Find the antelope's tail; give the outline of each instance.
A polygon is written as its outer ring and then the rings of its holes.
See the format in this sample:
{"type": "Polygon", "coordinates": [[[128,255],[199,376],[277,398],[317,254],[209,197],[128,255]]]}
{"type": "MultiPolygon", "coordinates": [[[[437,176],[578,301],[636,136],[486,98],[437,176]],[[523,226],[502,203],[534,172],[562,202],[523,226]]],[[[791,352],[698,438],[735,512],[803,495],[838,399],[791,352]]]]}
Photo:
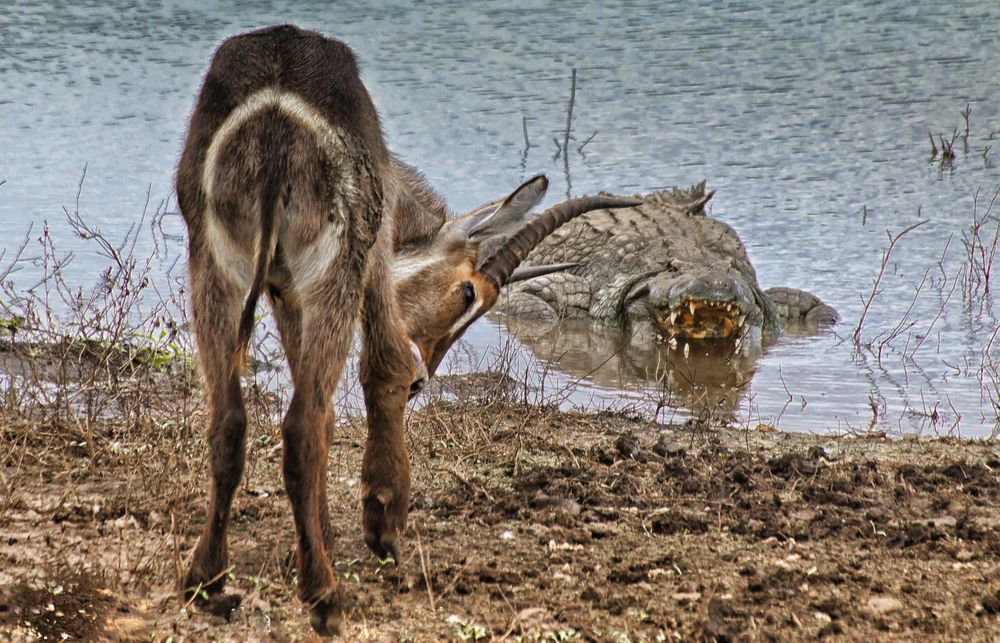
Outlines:
{"type": "Polygon", "coordinates": [[[230,370],[231,375],[245,368],[250,341],[254,326],[256,306],[265,282],[275,250],[275,220],[277,205],[283,185],[280,160],[274,151],[274,157],[264,163],[257,185],[262,185],[258,199],[260,231],[254,273],[250,290],[246,298],[241,314],[238,328],[237,345],[231,361],[230,370]]]}

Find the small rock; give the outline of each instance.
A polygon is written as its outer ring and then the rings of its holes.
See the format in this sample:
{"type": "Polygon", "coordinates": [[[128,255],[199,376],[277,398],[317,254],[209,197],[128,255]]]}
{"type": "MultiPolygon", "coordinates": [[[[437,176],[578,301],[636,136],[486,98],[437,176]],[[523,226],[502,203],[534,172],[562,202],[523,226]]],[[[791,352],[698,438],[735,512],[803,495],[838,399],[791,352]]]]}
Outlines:
{"type": "Polygon", "coordinates": [[[678,444],[674,438],[665,433],[661,433],[657,441],[651,449],[654,453],[662,457],[683,457],[686,453],[684,447],[678,444]]]}
{"type": "Polygon", "coordinates": [[[581,507],[578,502],[571,498],[565,499],[557,505],[561,511],[572,516],[578,516],[581,512],[581,507]]]}
{"type": "Polygon", "coordinates": [[[680,592],[672,594],[672,598],[676,601],[682,604],[694,603],[701,599],[701,592],[680,592]]]}
{"type": "Polygon", "coordinates": [[[637,459],[641,452],[641,447],[637,438],[631,431],[627,431],[619,436],[616,441],[616,448],[620,456],[625,459],[637,459]]]}
{"type": "Polygon", "coordinates": [[[931,521],[934,526],[939,528],[944,527],[953,527],[957,524],[957,520],[954,516],[945,516],[936,518],[931,521]]]}
{"type": "Polygon", "coordinates": [[[966,562],[971,560],[975,557],[975,553],[967,549],[964,548],[957,551],[954,555],[955,559],[961,562],[966,562]]]}
{"type": "Polygon", "coordinates": [[[899,600],[893,597],[881,596],[871,596],[866,603],[866,609],[870,612],[876,615],[886,614],[886,613],[903,608],[903,603],[899,600]]]}
{"type": "Polygon", "coordinates": [[[833,621],[832,617],[824,612],[816,611],[814,613],[814,617],[821,628],[828,625],[833,621]]]}

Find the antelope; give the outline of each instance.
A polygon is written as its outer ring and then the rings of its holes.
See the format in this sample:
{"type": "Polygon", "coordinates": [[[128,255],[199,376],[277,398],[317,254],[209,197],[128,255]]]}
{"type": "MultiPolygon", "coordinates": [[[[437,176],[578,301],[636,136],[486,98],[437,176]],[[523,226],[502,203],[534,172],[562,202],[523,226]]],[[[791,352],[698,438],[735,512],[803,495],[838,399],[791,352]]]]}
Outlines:
{"type": "Polygon", "coordinates": [[[400,541],[407,519],[411,475],[403,428],[405,404],[433,374],[451,345],[496,302],[503,285],[568,267],[564,264],[517,270],[517,266],[542,238],[570,219],[592,209],[636,205],[632,200],[601,197],[572,198],[531,219],[529,212],[544,196],[548,181],[539,174],[502,199],[493,201],[464,216],[448,220],[445,205],[417,172],[387,151],[374,105],[361,81],[355,57],[345,44],[289,24],[230,37],[217,48],[194,106],[176,176],[177,197],[189,235],[189,268],[194,326],[210,411],[208,433],[211,485],[207,517],[181,587],[183,599],[211,610],[214,600],[239,600],[222,594],[228,562],[227,533],[232,500],[244,469],[247,419],[239,374],[253,329],[255,308],[262,293],[268,298],[291,373],[293,392],[282,426],[284,482],[293,513],[297,542],[298,593],[318,634],[337,632],[346,598],[331,569],[330,554],[334,547],[327,503],[326,468],[334,410],[331,403],[357,323],[361,324],[361,378],[367,417],[367,437],[361,471],[360,499],[363,540],[379,558],[400,561],[400,541]]]}

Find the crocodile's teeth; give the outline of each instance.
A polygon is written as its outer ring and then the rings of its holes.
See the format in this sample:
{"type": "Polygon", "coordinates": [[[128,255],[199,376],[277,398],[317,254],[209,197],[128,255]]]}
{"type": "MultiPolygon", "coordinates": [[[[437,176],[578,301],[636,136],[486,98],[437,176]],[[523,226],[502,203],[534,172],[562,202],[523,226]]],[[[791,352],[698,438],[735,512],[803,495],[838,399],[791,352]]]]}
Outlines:
{"type": "Polygon", "coordinates": [[[674,324],[679,314],[679,310],[672,310],[670,316],[670,320],[671,324],[674,324]]]}
{"type": "Polygon", "coordinates": [[[731,312],[733,308],[733,305],[731,304],[726,304],[726,310],[727,312],[731,312]]]}
{"type": "Polygon", "coordinates": [[[689,356],[690,352],[690,344],[686,342],[685,341],[684,348],[684,356],[686,360],[689,356]]]}
{"type": "Polygon", "coordinates": [[[671,337],[668,342],[669,347],[672,349],[676,349],[678,344],[676,337],[671,337]]]}
{"type": "Polygon", "coordinates": [[[746,320],[746,316],[745,314],[738,316],[737,322],[737,326],[738,326],[742,327],[746,320]]]}
{"type": "Polygon", "coordinates": [[[696,305],[694,301],[689,301],[689,302],[688,306],[691,314],[694,315],[696,309],[696,305]]]}

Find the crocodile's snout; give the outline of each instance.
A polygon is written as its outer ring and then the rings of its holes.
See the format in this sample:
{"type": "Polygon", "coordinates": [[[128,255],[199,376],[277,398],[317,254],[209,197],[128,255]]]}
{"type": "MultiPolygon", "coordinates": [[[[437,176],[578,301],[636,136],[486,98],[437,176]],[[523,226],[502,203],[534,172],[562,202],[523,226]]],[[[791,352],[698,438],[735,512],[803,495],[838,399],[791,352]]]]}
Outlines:
{"type": "Polygon", "coordinates": [[[686,276],[667,275],[655,278],[650,284],[648,305],[661,331],[669,338],[690,339],[737,339],[744,335],[748,324],[760,323],[760,312],[755,303],[750,288],[728,275],[708,275],[686,276]]]}

